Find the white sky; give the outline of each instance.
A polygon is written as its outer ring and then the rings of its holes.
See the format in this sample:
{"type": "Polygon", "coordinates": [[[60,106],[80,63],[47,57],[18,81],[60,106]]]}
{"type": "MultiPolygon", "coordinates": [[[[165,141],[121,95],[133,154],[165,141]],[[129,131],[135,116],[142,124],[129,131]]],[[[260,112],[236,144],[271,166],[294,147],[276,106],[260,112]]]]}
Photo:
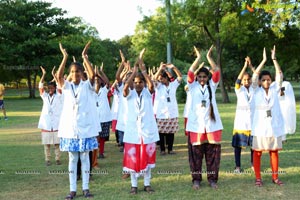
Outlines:
{"type": "Polygon", "coordinates": [[[137,22],[142,19],[142,14],[140,14],[139,8],[141,8],[144,15],[154,14],[156,7],[162,6],[162,2],[158,0],[41,0],[52,3],[53,7],[63,8],[61,9],[68,11],[68,17],[76,16],[81,17],[84,21],[92,26],[96,27],[99,33],[101,39],[106,39],[117,40],[121,38],[126,35],[133,35],[137,22]]]}

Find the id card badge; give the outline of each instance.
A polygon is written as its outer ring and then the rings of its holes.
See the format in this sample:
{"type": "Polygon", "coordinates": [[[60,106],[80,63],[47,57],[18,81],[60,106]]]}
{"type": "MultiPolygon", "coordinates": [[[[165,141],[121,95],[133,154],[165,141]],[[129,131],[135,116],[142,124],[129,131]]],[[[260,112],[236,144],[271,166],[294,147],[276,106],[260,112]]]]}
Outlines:
{"type": "Polygon", "coordinates": [[[202,100],[201,103],[201,107],[206,107],[206,100],[202,100]]]}
{"type": "Polygon", "coordinates": [[[268,110],[266,111],[267,117],[272,117],[271,112],[271,110],[268,110]]]}
{"type": "Polygon", "coordinates": [[[170,97],[167,97],[167,101],[168,103],[172,101],[171,100],[170,97]]]}

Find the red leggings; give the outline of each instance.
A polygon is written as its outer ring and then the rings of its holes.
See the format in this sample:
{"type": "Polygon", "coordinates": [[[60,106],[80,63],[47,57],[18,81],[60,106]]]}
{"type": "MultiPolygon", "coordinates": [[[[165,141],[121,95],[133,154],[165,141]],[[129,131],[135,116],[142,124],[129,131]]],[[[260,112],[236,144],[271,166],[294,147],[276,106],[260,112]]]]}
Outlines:
{"type": "MultiPolygon", "coordinates": [[[[275,180],[278,178],[278,165],[279,161],[278,154],[278,150],[274,150],[276,151],[269,151],[270,159],[270,163],[272,171],[272,179],[275,180]]],[[[262,151],[258,151],[254,150],[253,155],[253,163],[256,179],[261,179],[261,170],[260,172],[261,164],[261,159],[262,151]]]]}
{"type": "Polygon", "coordinates": [[[98,140],[99,154],[103,154],[104,152],[104,150],[105,138],[103,138],[99,137],[98,140]]]}

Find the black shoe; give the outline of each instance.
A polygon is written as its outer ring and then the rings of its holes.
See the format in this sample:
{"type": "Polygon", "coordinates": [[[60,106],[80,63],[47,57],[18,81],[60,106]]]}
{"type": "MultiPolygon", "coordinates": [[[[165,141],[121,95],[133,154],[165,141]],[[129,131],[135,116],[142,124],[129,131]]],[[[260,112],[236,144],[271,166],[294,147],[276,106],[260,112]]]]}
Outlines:
{"type": "Polygon", "coordinates": [[[137,194],[137,187],[131,187],[130,194],[134,195],[137,194]]]}
{"type": "Polygon", "coordinates": [[[151,188],[150,184],[149,186],[144,186],[144,191],[146,191],[148,193],[153,193],[155,191],[151,188]]]}

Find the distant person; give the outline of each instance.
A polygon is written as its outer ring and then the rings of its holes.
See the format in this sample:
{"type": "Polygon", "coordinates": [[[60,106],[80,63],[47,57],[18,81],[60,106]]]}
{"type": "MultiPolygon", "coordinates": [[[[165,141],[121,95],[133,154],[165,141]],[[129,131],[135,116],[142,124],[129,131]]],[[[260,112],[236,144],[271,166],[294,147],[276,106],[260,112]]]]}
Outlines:
{"type": "Polygon", "coordinates": [[[99,118],[101,126],[101,132],[99,132],[99,136],[97,137],[98,141],[99,149],[99,158],[101,159],[105,158],[104,154],[104,150],[105,142],[110,140],[109,139],[110,133],[110,128],[112,120],[109,101],[108,96],[110,85],[109,80],[103,70],[103,64],[100,69],[100,71],[96,69],[95,82],[96,102],[97,110],[97,114],[99,118]]]}
{"type": "Polygon", "coordinates": [[[153,108],[156,119],[159,132],[160,140],[159,142],[160,146],[160,155],[166,155],[166,150],[165,146],[167,145],[167,153],[171,155],[174,154],[173,148],[175,133],[179,131],[178,116],[179,116],[178,111],[178,106],[176,96],[176,91],[182,80],[182,76],[180,72],[177,67],[172,64],[165,64],[161,63],[159,69],[156,73],[157,75],[156,77],[157,83],[155,86],[155,95],[153,108]],[[170,74],[167,69],[173,70],[177,77],[175,81],[171,81],[170,74]]]}
{"type": "Polygon", "coordinates": [[[0,108],[3,112],[4,118],[4,120],[8,120],[6,113],[6,110],[4,104],[4,100],[5,88],[3,84],[1,82],[0,85],[0,108]]]}
{"type": "Polygon", "coordinates": [[[51,158],[50,148],[53,144],[55,148],[55,157],[56,165],[61,165],[60,156],[60,151],[59,146],[60,140],[58,137],[58,129],[59,123],[62,107],[62,99],[61,90],[57,90],[55,82],[49,82],[47,85],[48,91],[45,91],[44,86],[44,79],[46,74],[46,70],[42,67],[40,67],[43,73],[39,83],[39,89],[40,95],[43,101],[43,106],[38,125],[38,128],[41,129],[42,144],[44,145],[44,150],[46,166],[51,166],[50,156],[51,158]]]}

